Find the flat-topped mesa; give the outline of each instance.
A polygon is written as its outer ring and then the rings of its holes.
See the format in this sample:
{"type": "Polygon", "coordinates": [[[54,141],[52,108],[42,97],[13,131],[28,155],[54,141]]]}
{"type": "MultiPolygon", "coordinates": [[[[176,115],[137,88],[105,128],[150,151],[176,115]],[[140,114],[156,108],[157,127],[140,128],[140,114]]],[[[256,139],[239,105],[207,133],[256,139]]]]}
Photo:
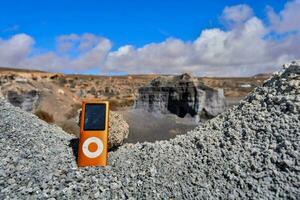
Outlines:
{"type": "Polygon", "coordinates": [[[175,114],[180,117],[184,117],[188,114],[193,117],[199,117],[202,119],[209,119],[224,111],[225,107],[225,98],[223,93],[223,89],[214,89],[207,86],[200,82],[190,74],[186,73],[178,76],[160,76],[151,81],[149,85],[139,88],[139,95],[135,103],[135,108],[143,108],[151,112],[171,113],[175,114]]]}

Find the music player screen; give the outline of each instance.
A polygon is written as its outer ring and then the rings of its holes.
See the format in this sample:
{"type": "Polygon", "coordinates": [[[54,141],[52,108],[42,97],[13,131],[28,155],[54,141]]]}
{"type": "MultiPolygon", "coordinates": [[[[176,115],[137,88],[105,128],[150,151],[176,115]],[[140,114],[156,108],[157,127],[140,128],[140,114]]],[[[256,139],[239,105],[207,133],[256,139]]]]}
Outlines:
{"type": "Polygon", "coordinates": [[[84,130],[86,131],[93,130],[97,130],[101,131],[105,130],[106,105],[104,104],[86,104],[85,109],[84,126],[84,130]]]}

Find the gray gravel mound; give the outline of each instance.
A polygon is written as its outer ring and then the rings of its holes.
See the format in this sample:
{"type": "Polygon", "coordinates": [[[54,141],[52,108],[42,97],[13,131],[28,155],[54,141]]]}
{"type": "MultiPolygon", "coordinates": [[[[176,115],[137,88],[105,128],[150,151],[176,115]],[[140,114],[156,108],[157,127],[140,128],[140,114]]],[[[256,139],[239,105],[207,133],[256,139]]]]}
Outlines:
{"type": "Polygon", "coordinates": [[[99,198],[126,199],[130,198],[145,199],[238,199],[300,199],[300,66],[296,63],[292,63],[284,70],[276,74],[261,87],[260,86],[237,106],[211,120],[185,135],[179,136],[172,140],[123,146],[109,155],[109,166],[104,168],[97,167],[91,168],[77,168],[71,145],[74,139],[57,127],[48,125],[31,115],[0,100],[0,199],[11,198],[35,198],[44,199],[52,197],[60,199],[86,199],[99,198]]]}

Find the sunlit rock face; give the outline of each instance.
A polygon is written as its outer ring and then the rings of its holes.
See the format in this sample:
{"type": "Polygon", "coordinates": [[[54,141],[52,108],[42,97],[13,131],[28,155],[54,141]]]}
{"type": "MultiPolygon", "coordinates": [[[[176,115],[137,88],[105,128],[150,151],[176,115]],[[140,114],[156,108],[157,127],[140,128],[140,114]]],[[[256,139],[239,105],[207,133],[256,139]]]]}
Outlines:
{"type": "Polygon", "coordinates": [[[186,73],[178,76],[161,76],[151,81],[149,85],[139,88],[139,95],[135,103],[135,108],[143,108],[151,112],[172,113],[182,118],[189,114],[190,116],[195,117],[199,117],[202,119],[207,119],[211,118],[224,111],[225,107],[225,101],[224,94],[222,89],[214,89],[207,86],[200,82],[189,74],[186,73]]]}

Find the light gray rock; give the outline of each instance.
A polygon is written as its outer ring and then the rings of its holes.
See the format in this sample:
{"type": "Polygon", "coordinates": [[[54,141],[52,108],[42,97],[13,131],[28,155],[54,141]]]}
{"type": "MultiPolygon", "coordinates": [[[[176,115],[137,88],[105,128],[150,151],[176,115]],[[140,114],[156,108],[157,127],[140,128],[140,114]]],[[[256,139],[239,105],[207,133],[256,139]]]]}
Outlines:
{"type": "Polygon", "coordinates": [[[129,132],[129,126],[125,120],[123,119],[122,115],[113,111],[110,111],[109,129],[108,145],[109,149],[110,149],[121,146],[126,138],[128,138],[129,132]]]}

